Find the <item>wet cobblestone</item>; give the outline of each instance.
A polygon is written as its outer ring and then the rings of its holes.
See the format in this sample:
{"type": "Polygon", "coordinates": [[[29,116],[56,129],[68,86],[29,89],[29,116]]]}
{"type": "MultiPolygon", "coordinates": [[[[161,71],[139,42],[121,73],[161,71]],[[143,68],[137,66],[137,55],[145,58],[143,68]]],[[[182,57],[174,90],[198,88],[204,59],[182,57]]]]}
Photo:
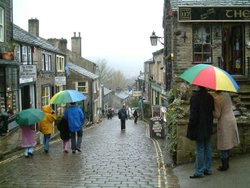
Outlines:
{"type": "MultiPolygon", "coordinates": [[[[115,117],[111,120],[105,119],[99,126],[84,131],[82,148],[82,152],[74,154],[70,153],[66,154],[62,152],[62,142],[58,139],[55,143],[51,144],[49,154],[44,154],[41,150],[35,151],[34,157],[27,159],[21,156],[9,162],[0,164],[1,171],[0,178],[0,185],[4,187],[93,187],[140,187],[144,188],[149,187],[167,187],[164,178],[164,173],[159,173],[159,159],[156,154],[156,150],[152,141],[147,134],[145,125],[141,122],[135,125],[131,119],[126,122],[126,131],[121,131],[119,119],[115,117]]],[[[165,144],[163,139],[159,145],[165,144]]],[[[164,157],[164,160],[171,160],[164,157]]]]}

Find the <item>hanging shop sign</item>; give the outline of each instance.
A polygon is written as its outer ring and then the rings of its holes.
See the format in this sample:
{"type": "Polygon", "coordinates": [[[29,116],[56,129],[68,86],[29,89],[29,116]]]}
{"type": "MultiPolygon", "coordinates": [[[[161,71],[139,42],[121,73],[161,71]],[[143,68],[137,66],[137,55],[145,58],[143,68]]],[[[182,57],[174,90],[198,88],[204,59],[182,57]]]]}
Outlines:
{"type": "Polygon", "coordinates": [[[189,6],[182,6],[178,7],[178,18],[179,22],[250,22],[250,6],[240,6],[234,7],[236,6],[220,7],[213,7],[209,6],[205,7],[189,6]]]}

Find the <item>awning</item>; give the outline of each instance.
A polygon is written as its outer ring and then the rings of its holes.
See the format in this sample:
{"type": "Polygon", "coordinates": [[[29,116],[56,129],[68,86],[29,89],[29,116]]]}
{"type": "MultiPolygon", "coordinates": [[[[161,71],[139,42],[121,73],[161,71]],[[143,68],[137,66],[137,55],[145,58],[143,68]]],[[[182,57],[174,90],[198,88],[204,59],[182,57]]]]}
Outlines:
{"type": "Polygon", "coordinates": [[[8,60],[0,59],[0,66],[19,66],[20,64],[20,63],[14,60],[10,60],[12,61],[8,60]]]}

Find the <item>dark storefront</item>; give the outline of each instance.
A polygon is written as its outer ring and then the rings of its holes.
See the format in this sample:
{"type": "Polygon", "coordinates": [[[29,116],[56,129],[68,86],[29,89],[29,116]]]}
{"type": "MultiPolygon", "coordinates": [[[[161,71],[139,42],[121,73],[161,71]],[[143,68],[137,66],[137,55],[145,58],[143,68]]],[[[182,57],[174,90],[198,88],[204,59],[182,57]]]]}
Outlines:
{"type": "MultiPolygon", "coordinates": [[[[19,102],[18,91],[18,69],[19,65],[17,62],[13,61],[7,61],[0,59],[0,102],[1,116],[5,116],[7,113],[8,117],[8,127],[3,127],[4,131],[2,132],[6,132],[6,128],[8,130],[12,128],[13,124],[15,124],[14,119],[15,113],[19,111],[19,105],[18,107],[19,102]]],[[[5,118],[1,118],[2,121],[6,119],[5,118]]]]}

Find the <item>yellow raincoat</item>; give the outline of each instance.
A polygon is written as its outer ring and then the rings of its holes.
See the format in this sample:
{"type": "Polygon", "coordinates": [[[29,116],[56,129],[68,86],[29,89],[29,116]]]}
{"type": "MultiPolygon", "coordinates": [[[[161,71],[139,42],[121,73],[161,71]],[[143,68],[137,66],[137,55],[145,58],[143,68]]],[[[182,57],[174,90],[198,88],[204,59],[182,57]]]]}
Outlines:
{"type": "Polygon", "coordinates": [[[52,113],[52,110],[50,106],[48,105],[44,106],[43,105],[42,109],[45,114],[45,116],[42,121],[38,123],[39,129],[40,132],[44,134],[52,134],[53,132],[53,123],[56,119],[56,115],[52,113]]]}

